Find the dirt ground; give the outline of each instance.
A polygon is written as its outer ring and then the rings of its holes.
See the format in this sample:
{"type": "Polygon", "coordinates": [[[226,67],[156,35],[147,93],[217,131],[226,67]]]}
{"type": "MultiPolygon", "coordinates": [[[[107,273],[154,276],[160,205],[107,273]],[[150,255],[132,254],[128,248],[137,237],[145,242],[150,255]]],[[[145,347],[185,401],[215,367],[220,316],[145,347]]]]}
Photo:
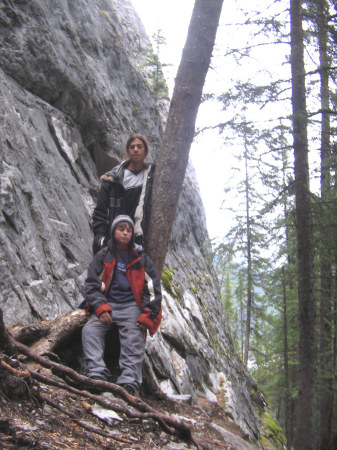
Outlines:
{"type": "Polygon", "coordinates": [[[25,366],[16,362],[1,359],[0,374],[0,449],[22,448],[29,449],[64,449],[69,448],[102,449],[106,448],[123,449],[248,449],[258,448],[246,440],[243,432],[218,404],[202,399],[199,406],[192,406],[181,401],[173,400],[160,393],[150,396],[143,391],[136,397],[107,388],[99,395],[91,393],[92,387],[82,386],[78,383],[60,378],[47,369],[36,367],[34,377],[30,366],[27,371],[25,366]],[[35,376],[45,378],[37,380],[35,376]]]}
{"type": "MultiPolygon", "coordinates": [[[[197,404],[186,403],[186,398],[173,399],[160,392],[143,365],[143,383],[140,393],[136,396],[130,395],[119,386],[103,381],[91,380],[83,375],[80,342],[80,325],[84,319],[78,311],[63,315],[56,321],[45,322],[11,329],[11,336],[4,326],[0,308],[0,449],[135,449],[165,449],[169,450],[188,449],[208,450],[221,449],[252,449],[263,448],[256,442],[252,443],[233,419],[231,413],[226,410],[226,393],[219,394],[216,403],[199,396],[197,404]]],[[[118,352],[114,351],[106,356],[106,362],[112,374],[114,361],[118,360],[118,352]]],[[[268,445],[268,449],[280,448],[268,445]]]]}

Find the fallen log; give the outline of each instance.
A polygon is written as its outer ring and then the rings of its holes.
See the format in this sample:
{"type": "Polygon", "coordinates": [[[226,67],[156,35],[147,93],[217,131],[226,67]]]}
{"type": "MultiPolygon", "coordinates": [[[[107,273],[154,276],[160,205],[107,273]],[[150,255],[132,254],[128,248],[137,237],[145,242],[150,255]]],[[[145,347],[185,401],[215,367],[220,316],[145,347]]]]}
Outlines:
{"type": "MultiPolygon", "coordinates": [[[[182,439],[193,442],[198,448],[202,448],[193,436],[191,426],[182,420],[160,413],[139,398],[128,394],[122,387],[106,381],[92,380],[69,367],[52,361],[41,355],[53,353],[57,347],[62,345],[65,341],[69,340],[71,335],[77,330],[83,327],[87,319],[84,310],[77,310],[65,314],[53,321],[45,321],[40,324],[34,324],[30,326],[18,327],[13,327],[10,333],[7,332],[2,319],[2,314],[0,317],[0,328],[6,339],[6,346],[18,354],[24,355],[30,360],[42,367],[51,370],[54,374],[68,382],[73,380],[81,386],[94,387],[102,388],[107,391],[113,392],[122,398],[137,410],[150,416],[154,420],[168,433],[174,433],[182,439]],[[14,336],[23,339],[34,340],[34,335],[40,338],[29,347],[15,339],[14,336]],[[37,330],[43,330],[43,338],[37,330]]],[[[22,371],[25,375],[27,371],[22,371]]]]}
{"type": "Polygon", "coordinates": [[[87,315],[83,309],[79,309],[68,312],[53,320],[44,321],[37,323],[30,324],[25,326],[16,325],[8,329],[11,336],[17,341],[30,346],[30,347],[36,354],[41,355],[55,352],[55,349],[61,346],[65,343],[70,340],[72,336],[80,330],[85,324],[87,320],[87,315]]]}

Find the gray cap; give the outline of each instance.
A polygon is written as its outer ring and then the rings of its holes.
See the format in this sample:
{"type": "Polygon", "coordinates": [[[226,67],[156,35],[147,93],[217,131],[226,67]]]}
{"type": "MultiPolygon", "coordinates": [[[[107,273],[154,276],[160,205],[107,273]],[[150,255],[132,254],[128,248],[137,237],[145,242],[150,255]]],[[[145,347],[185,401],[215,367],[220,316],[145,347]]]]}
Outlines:
{"type": "Polygon", "coordinates": [[[116,216],[111,225],[111,234],[112,238],[114,237],[113,234],[115,229],[118,224],[122,222],[126,222],[130,224],[132,227],[133,231],[133,235],[131,241],[132,243],[134,239],[134,223],[132,219],[127,215],[119,215],[117,216],[116,216]]]}

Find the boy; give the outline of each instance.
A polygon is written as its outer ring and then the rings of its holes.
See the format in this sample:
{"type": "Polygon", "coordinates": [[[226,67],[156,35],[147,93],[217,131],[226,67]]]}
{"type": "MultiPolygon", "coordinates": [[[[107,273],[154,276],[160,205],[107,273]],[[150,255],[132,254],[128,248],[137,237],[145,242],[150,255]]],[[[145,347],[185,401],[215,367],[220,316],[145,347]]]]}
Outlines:
{"type": "Polygon", "coordinates": [[[120,343],[120,353],[119,364],[121,373],[116,382],[130,393],[135,394],[140,388],[142,381],[142,365],[144,357],[146,333],[148,329],[151,336],[155,333],[159,326],[161,318],[161,286],[154,265],[147,255],[137,250],[134,244],[134,225],[132,219],[126,215],[118,215],[114,220],[111,226],[111,239],[108,246],[99,251],[94,257],[88,268],[88,274],[85,283],[85,294],[87,302],[87,312],[91,314],[89,319],[82,331],[82,343],[87,375],[92,378],[111,381],[111,375],[104,362],[105,337],[110,327],[114,324],[118,327],[120,343]]]}

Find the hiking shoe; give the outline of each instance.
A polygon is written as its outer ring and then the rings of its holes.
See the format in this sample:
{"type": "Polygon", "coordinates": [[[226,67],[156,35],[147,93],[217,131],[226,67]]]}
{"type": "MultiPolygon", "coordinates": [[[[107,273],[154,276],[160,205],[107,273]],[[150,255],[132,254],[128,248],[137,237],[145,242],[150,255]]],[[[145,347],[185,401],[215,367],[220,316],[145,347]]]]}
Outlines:
{"type": "Polygon", "coordinates": [[[133,386],[129,384],[122,384],[121,386],[125,391],[134,396],[135,395],[137,395],[137,391],[134,386],[133,386]]]}
{"type": "Polygon", "coordinates": [[[119,377],[112,374],[110,374],[105,378],[105,382],[106,381],[116,384],[116,382],[118,378],[119,377]]]}

